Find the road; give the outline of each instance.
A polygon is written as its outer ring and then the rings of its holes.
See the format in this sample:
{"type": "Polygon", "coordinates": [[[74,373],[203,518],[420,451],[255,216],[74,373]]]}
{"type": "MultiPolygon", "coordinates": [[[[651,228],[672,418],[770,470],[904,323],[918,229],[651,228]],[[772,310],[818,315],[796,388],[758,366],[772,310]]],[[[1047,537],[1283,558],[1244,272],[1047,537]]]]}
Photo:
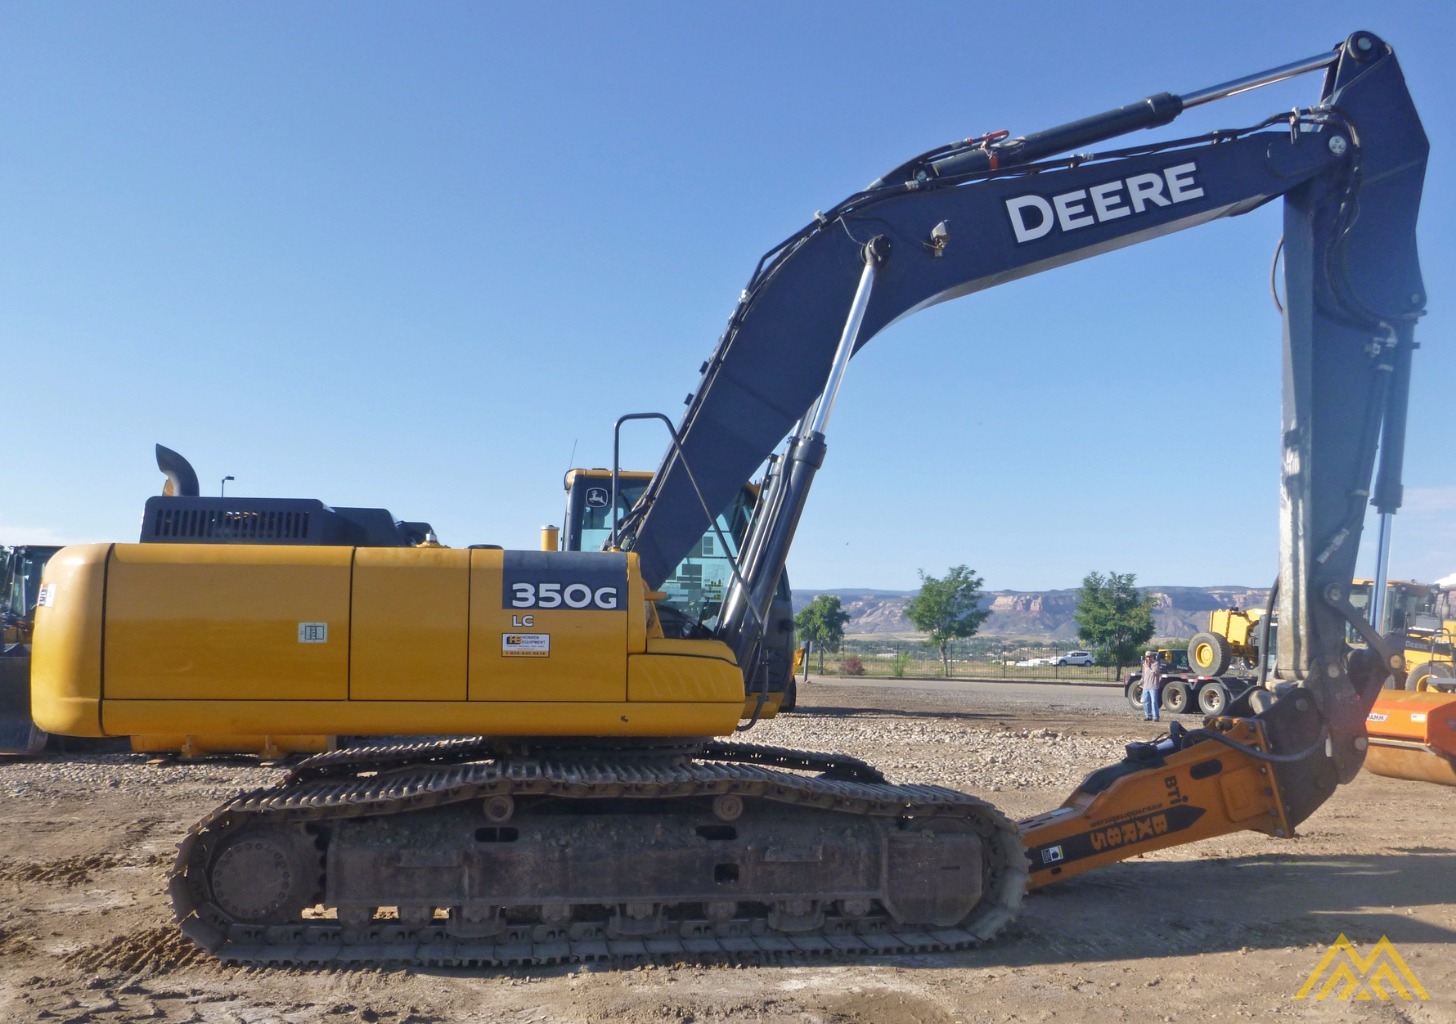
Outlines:
{"type": "Polygon", "coordinates": [[[946,712],[962,706],[969,711],[979,708],[996,721],[1022,716],[1054,728],[1081,728],[1095,721],[1098,728],[1113,727],[1137,732],[1145,723],[1126,703],[1121,686],[1110,683],[1071,683],[1025,682],[1009,679],[845,679],[835,676],[810,676],[810,682],[799,681],[799,708],[825,714],[833,714],[833,705],[861,694],[870,708],[884,709],[891,700],[923,712],[946,712]]]}
{"type": "Polygon", "coordinates": [[[846,693],[884,694],[888,693],[962,695],[968,700],[982,698],[1019,709],[1034,708],[1091,711],[1100,714],[1118,714],[1128,709],[1120,683],[1068,683],[958,678],[893,680],[880,678],[815,677],[811,674],[809,682],[800,681],[799,698],[801,704],[813,704],[816,685],[823,684],[834,688],[836,700],[846,693]]]}

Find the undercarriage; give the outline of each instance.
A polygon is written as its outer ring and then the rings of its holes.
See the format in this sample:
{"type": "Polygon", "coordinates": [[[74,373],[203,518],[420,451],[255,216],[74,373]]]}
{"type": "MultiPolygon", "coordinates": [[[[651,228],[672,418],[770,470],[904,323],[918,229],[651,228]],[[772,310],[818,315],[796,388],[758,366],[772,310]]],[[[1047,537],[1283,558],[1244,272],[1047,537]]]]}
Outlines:
{"type": "Polygon", "coordinates": [[[199,822],[182,843],[169,887],[179,925],[197,943],[226,961],[253,964],[399,963],[443,965],[502,965],[635,959],[904,952],[961,948],[989,939],[1014,916],[1026,885],[1027,866],[1018,829],[987,803],[943,787],[890,785],[872,767],[851,758],[745,745],[703,742],[656,748],[536,748],[479,740],[340,751],[308,759],[277,787],[242,794],[199,822]]]}

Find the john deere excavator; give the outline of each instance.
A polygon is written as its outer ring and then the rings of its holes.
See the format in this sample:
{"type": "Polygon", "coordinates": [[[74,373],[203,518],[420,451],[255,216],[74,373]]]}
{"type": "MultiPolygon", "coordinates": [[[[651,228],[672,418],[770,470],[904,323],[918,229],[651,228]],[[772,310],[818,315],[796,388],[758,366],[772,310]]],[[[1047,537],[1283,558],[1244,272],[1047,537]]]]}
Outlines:
{"type": "Polygon", "coordinates": [[[906,162],[822,214],[764,256],[708,361],[658,470],[603,552],[449,549],[432,542],[360,547],[348,522],[397,525],[385,512],[345,520],[319,506],[276,506],[234,519],[148,520],[182,543],[68,547],[50,560],[34,641],[35,714],[45,729],[74,735],[185,731],[202,719],[245,733],[478,734],[468,738],[325,753],[300,764],[282,784],[228,800],[183,839],[169,887],[181,929],[217,956],[243,963],[503,963],[759,952],[892,952],[956,948],[990,939],[1015,913],[1024,891],[1134,854],[1244,828],[1284,837],[1362,767],[1369,702],[1400,655],[1366,625],[1367,650],[1347,648],[1348,590],[1379,452],[1373,502],[1385,513],[1400,506],[1400,461],[1415,322],[1425,306],[1414,235],[1428,145],[1392,50],[1363,31],[1323,54],[1186,95],[1163,94],[1030,135],[993,133],[939,147],[906,162]],[[848,757],[743,744],[735,733],[766,706],[772,605],[799,516],[826,450],[825,429],[852,354],[886,325],[932,304],[1284,198],[1284,386],[1278,678],[1251,692],[1224,716],[1129,749],[1127,759],[1093,773],[1059,810],[1016,824],[976,797],[938,787],[891,784],[872,766],[848,757]],[[768,474],[720,607],[704,622],[660,614],[661,585],[768,458],[768,474]],[[1298,74],[1323,73],[1318,102],[1233,131],[1095,150],[1125,133],[1170,124],[1183,110],[1298,74]],[[309,543],[196,545],[192,531],[214,527],[309,543]]]}

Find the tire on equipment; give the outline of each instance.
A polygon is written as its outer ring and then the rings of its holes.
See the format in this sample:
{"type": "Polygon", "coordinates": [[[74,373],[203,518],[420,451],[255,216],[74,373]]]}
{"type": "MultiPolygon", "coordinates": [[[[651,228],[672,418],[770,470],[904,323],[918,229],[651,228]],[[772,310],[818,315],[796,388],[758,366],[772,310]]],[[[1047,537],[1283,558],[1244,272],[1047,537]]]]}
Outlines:
{"type": "Polygon", "coordinates": [[[1441,662],[1427,661],[1414,666],[1408,674],[1406,688],[1417,691],[1441,690],[1452,685],[1453,667],[1441,662]]]}
{"type": "Polygon", "coordinates": [[[1125,685],[1124,694],[1133,710],[1139,711],[1143,710],[1143,691],[1141,676],[1133,676],[1125,685]]]}
{"type": "Polygon", "coordinates": [[[1184,681],[1175,679],[1164,684],[1162,689],[1161,704],[1163,710],[1171,714],[1181,714],[1190,710],[1191,698],[1189,687],[1184,681]]]}
{"type": "Polygon", "coordinates": [[[1200,711],[1206,716],[1214,717],[1223,714],[1229,703],[1229,693],[1227,687],[1221,682],[1213,681],[1201,685],[1197,692],[1197,703],[1200,711]]]}
{"type": "Polygon", "coordinates": [[[1227,670],[1231,660],[1231,647],[1227,638],[1219,634],[1208,632],[1201,632],[1194,635],[1189,644],[1188,657],[1190,665],[1197,674],[1203,676],[1216,676],[1224,674],[1227,670]]]}

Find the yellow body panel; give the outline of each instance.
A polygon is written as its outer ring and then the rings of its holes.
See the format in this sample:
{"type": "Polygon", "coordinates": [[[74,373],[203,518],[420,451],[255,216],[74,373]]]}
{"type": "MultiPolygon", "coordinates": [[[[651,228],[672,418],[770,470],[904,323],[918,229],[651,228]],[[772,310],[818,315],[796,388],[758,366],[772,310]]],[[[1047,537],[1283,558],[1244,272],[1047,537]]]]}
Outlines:
{"type": "Polygon", "coordinates": [[[743,678],[728,647],[716,641],[695,641],[654,638],[648,641],[646,655],[635,655],[629,659],[628,701],[669,702],[687,701],[741,706],[743,699],[743,678]]]}
{"type": "MultiPolygon", "coordinates": [[[[503,564],[505,552],[498,550],[472,551],[470,592],[481,597],[470,604],[470,681],[468,699],[472,701],[622,701],[626,699],[626,668],[628,621],[625,596],[615,609],[527,608],[516,609],[505,606],[503,564]]],[[[549,728],[544,720],[536,728],[549,728]]]]}
{"type": "Polygon", "coordinates": [[[471,551],[445,548],[360,548],[355,552],[348,696],[353,700],[466,700],[471,551]]]}
{"type": "Polygon", "coordinates": [[[1209,631],[1223,636],[1238,649],[1245,649],[1252,646],[1252,641],[1256,638],[1259,625],[1263,617],[1263,609],[1238,610],[1234,609],[1215,609],[1210,614],[1209,631]]]}
{"type": "Polygon", "coordinates": [[[109,699],[187,699],[203,694],[218,700],[342,700],[348,696],[351,548],[231,545],[113,544],[107,571],[104,695],[109,699]]]}
{"type": "Polygon", "coordinates": [[[40,605],[36,609],[34,642],[31,665],[32,690],[31,710],[34,723],[44,731],[59,735],[96,737],[103,735],[99,703],[102,668],[102,630],[108,544],[65,547],[46,564],[40,605]]]}
{"type": "Polygon", "coordinates": [[[433,734],[678,736],[728,734],[743,713],[743,680],[727,647],[717,641],[648,639],[648,609],[635,555],[416,549],[235,545],[96,545],[65,549],[52,559],[52,599],[38,611],[33,686],[38,725],[57,734],[182,737],[255,736],[433,734]]]}

